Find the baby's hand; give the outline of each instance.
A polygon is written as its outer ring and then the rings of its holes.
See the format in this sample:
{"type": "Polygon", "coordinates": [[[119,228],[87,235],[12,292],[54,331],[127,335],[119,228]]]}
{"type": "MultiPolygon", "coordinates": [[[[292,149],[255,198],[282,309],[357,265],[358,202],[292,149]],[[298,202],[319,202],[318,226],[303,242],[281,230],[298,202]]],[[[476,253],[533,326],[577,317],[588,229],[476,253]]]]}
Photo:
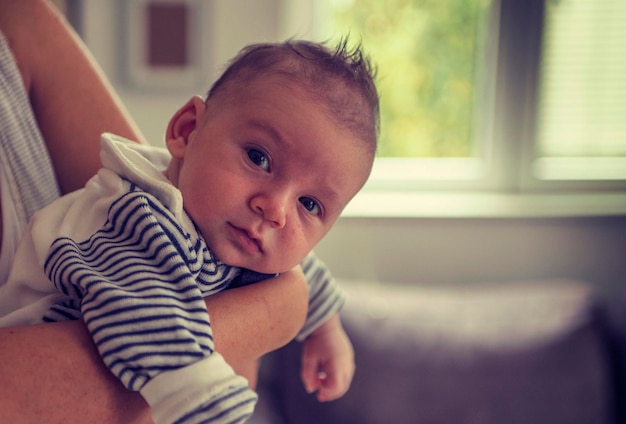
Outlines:
{"type": "Polygon", "coordinates": [[[355,371],[354,352],[352,345],[342,326],[338,315],[335,315],[312,333],[305,340],[303,348],[301,376],[305,389],[309,393],[317,392],[317,399],[322,402],[334,400],[344,395],[349,388],[355,371]]]}

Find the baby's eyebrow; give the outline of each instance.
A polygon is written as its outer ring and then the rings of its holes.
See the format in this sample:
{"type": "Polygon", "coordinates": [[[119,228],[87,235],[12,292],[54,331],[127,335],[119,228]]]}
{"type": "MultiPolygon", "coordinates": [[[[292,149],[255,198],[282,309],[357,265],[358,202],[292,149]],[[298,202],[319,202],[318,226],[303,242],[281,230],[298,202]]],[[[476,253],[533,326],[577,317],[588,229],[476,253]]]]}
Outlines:
{"type": "Polygon", "coordinates": [[[331,206],[336,207],[338,203],[339,195],[332,185],[322,184],[318,187],[316,187],[316,190],[319,194],[320,200],[322,200],[324,204],[329,209],[331,206]]]}
{"type": "Polygon", "coordinates": [[[251,119],[246,123],[250,127],[262,131],[268,134],[272,139],[280,144],[287,145],[287,141],[279,131],[272,125],[266,122],[256,119],[251,119]]]}

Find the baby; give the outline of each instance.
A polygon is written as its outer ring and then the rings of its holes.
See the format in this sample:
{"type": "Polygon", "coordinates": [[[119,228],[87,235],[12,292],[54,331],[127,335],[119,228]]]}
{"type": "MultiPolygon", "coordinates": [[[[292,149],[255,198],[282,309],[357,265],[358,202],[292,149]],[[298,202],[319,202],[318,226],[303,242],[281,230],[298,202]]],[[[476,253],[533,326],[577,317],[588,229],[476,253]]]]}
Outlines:
{"type": "Polygon", "coordinates": [[[311,252],[368,178],[374,157],[378,130],[378,100],[371,68],[358,47],[349,51],[344,40],[334,50],[313,42],[292,42],[252,45],[241,51],[209,91],[206,101],[195,96],[172,116],[165,134],[167,150],[134,144],[110,134],[103,135],[101,156],[104,168],[82,189],[52,203],[33,218],[19,247],[9,280],[0,290],[0,326],[83,318],[106,365],[129,390],[139,391],[151,407],[155,423],[187,422],[238,423],[252,415],[256,395],[214,349],[209,314],[202,298],[227,288],[269,278],[302,264],[310,289],[309,314],[298,339],[304,340],[302,379],[308,392],[317,391],[320,401],[340,397],[349,387],[354,369],[352,348],[337,314],[345,298],[323,265],[311,252]],[[33,256],[42,267],[31,267],[33,256]]]}

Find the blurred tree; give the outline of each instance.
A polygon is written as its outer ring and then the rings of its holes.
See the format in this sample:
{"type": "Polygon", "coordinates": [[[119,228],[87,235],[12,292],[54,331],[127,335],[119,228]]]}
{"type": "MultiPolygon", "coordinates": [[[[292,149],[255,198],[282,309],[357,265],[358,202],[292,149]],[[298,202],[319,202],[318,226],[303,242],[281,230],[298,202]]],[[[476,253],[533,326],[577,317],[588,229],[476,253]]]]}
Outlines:
{"type": "Polygon", "coordinates": [[[473,135],[477,87],[480,52],[482,48],[480,30],[490,4],[490,0],[328,0],[330,14],[329,29],[333,35],[350,33],[352,40],[361,41],[378,68],[378,86],[381,97],[381,136],[378,156],[393,157],[473,157],[475,150],[473,135]]]}

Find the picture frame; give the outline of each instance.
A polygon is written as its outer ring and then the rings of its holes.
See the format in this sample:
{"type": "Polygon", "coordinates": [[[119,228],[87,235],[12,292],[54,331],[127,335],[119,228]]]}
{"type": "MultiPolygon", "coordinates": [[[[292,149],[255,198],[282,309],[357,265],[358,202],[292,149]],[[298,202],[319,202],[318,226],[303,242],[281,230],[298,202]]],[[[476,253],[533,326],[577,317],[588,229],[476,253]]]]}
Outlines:
{"type": "Polygon", "coordinates": [[[208,51],[206,47],[207,39],[203,33],[202,17],[205,16],[206,1],[198,0],[120,0],[125,26],[122,36],[122,48],[124,52],[124,74],[126,82],[133,87],[142,89],[163,90],[197,87],[206,76],[208,51]]]}

